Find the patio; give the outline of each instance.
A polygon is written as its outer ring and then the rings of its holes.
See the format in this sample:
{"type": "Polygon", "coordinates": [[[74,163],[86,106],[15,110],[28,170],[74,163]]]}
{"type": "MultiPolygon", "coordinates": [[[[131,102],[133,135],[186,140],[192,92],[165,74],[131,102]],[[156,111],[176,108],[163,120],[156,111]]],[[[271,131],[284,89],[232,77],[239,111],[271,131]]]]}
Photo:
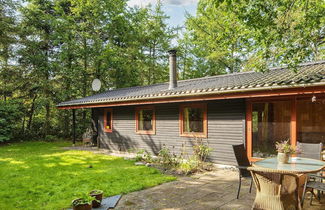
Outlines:
{"type": "MultiPolygon", "coordinates": [[[[117,209],[187,209],[251,209],[255,195],[255,191],[254,187],[251,195],[249,192],[249,180],[245,180],[243,183],[239,200],[236,199],[236,195],[238,183],[238,173],[235,171],[227,169],[218,169],[214,171],[202,174],[198,174],[191,177],[181,177],[176,181],[164,184],[148,189],[127,194],[123,196],[116,208],[117,209]]],[[[325,208],[324,197],[322,199],[323,203],[321,204],[314,198],[312,207],[309,204],[309,193],[307,198],[305,201],[303,209],[319,210],[325,208]]]]}

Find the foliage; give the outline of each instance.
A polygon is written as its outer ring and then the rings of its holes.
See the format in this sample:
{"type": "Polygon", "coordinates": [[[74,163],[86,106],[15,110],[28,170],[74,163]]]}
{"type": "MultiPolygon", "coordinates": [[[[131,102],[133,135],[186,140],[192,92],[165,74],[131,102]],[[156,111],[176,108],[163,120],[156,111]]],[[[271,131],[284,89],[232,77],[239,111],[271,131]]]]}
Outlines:
{"type": "Polygon", "coordinates": [[[197,138],[196,137],[195,144],[193,147],[194,154],[197,160],[205,162],[207,158],[213,149],[208,146],[209,145],[204,144],[203,139],[197,138]]]}
{"type": "MultiPolygon", "coordinates": [[[[187,57],[193,55],[205,60],[204,66],[211,64],[215,65],[214,72],[207,72],[206,74],[211,75],[228,72],[236,72],[246,70],[266,71],[267,67],[274,66],[281,64],[286,64],[290,67],[295,68],[298,63],[306,61],[324,59],[325,31],[324,32],[325,20],[325,9],[323,0],[300,0],[296,1],[288,0],[258,0],[254,1],[242,0],[235,1],[227,0],[201,0],[198,4],[197,12],[195,16],[189,16],[187,20],[186,29],[187,38],[183,41],[191,47],[187,57]]],[[[200,69],[198,64],[191,64],[189,61],[187,69],[195,68],[200,69]]]]}
{"type": "Polygon", "coordinates": [[[151,154],[143,149],[139,150],[136,154],[135,160],[138,161],[144,161],[148,163],[150,163],[154,161],[154,160],[151,154]]]}
{"type": "Polygon", "coordinates": [[[97,190],[92,190],[90,193],[90,195],[96,195],[104,193],[103,192],[103,190],[101,190],[95,189],[97,190]]]}
{"type": "MultiPolygon", "coordinates": [[[[0,97],[3,101],[21,99],[24,112],[20,115],[20,119],[15,122],[13,126],[23,128],[21,138],[44,138],[48,136],[71,137],[72,117],[71,110],[57,110],[55,105],[61,102],[94,94],[90,87],[91,81],[95,78],[99,78],[103,84],[101,91],[124,87],[151,84],[166,81],[168,76],[168,61],[165,57],[167,51],[170,47],[171,40],[174,36],[174,29],[167,26],[166,22],[168,18],[161,9],[162,5],[158,3],[157,7],[133,8],[128,7],[126,1],[116,0],[43,0],[28,0],[23,2],[18,0],[0,1],[0,97]]],[[[76,110],[77,126],[77,136],[80,137],[90,123],[90,110],[76,110]]]]}
{"type": "MultiPolygon", "coordinates": [[[[165,53],[172,47],[171,42],[178,42],[178,67],[180,79],[185,79],[250,70],[265,70],[265,68],[283,63],[293,67],[300,62],[312,60],[324,59],[324,35],[325,8],[321,0],[278,0],[258,0],[254,1],[242,0],[235,1],[225,0],[200,0],[196,16],[188,16],[185,31],[170,27],[166,23],[169,17],[163,12],[161,1],[154,7],[129,7],[126,1],[118,0],[25,0],[0,1],[0,97],[2,101],[20,100],[22,113],[12,126],[19,129],[20,138],[13,136],[8,138],[40,139],[50,135],[58,137],[71,137],[72,117],[71,110],[59,110],[54,106],[60,102],[95,94],[89,86],[94,78],[98,78],[104,83],[100,92],[110,89],[151,84],[168,81],[168,60],[165,53]]],[[[89,127],[91,114],[89,110],[76,110],[78,138],[89,127]]]]}
{"type": "Polygon", "coordinates": [[[163,164],[164,166],[173,167],[177,167],[179,165],[180,157],[177,157],[177,155],[171,153],[171,151],[165,146],[159,151],[158,156],[158,158],[159,162],[163,164]]]}
{"type": "Polygon", "coordinates": [[[22,113],[20,107],[21,109],[21,107],[18,102],[19,101],[0,101],[0,142],[3,142],[8,141],[12,138],[14,133],[17,133],[17,129],[20,129],[16,127],[16,121],[20,119],[22,113]]]}
{"type": "Polygon", "coordinates": [[[189,159],[181,161],[177,168],[178,169],[183,173],[186,174],[190,174],[195,172],[199,170],[200,168],[200,161],[199,161],[194,157],[190,157],[189,159]]]}
{"type": "Polygon", "coordinates": [[[174,177],[162,175],[158,170],[144,166],[135,166],[133,161],[111,156],[84,151],[70,151],[60,148],[63,146],[67,146],[71,143],[65,142],[32,142],[17,143],[0,147],[0,173],[1,179],[6,181],[1,183],[0,200],[0,209],[61,209],[69,206],[74,198],[80,197],[94,189],[100,189],[104,191],[106,196],[112,196],[118,194],[124,194],[154,186],[169,181],[175,180],[174,177]],[[89,165],[94,166],[89,169],[89,165]]]}
{"type": "Polygon", "coordinates": [[[83,196],[79,198],[72,201],[72,206],[86,205],[86,204],[90,205],[92,202],[92,201],[96,200],[95,197],[93,197],[87,194],[84,194],[83,196]]]}
{"type": "Polygon", "coordinates": [[[277,142],[276,143],[276,149],[279,153],[283,153],[292,154],[299,153],[301,152],[301,148],[300,148],[299,144],[295,147],[290,144],[289,141],[290,140],[285,140],[287,141],[277,142]]]}
{"type": "Polygon", "coordinates": [[[182,154],[177,155],[171,152],[170,149],[165,146],[159,151],[158,156],[158,163],[162,164],[165,168],[175,171],[179,174],[188,174],[196,172],[201,170],[205,170],[206,168],[206,163],[204,162],[210,153],[211,149],[206,144],[205,146],[202,140],[203,139],[196,139],[197,143],[193,146],[193,150],[194,154],[189,156],[185,156],[186,152],[184,150],[182,154]]]}

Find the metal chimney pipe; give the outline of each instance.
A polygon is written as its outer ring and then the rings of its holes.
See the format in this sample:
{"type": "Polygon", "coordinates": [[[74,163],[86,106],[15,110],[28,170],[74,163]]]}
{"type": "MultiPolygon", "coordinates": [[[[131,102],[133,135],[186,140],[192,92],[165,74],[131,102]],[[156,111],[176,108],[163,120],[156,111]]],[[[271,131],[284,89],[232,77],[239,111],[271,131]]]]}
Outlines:
{"type": "Polygon", "coordinates": [[[177,72],[176,55],[177,50],[170,50],[168,51],[169,55],[169,90],[173,89],[177,87],[177,72]]]}

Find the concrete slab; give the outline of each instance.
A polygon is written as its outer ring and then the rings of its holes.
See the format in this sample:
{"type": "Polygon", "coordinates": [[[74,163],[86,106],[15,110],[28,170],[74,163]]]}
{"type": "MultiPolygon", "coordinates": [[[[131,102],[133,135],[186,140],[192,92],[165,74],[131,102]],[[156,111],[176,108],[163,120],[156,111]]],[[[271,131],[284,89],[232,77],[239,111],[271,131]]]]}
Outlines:
{"type": "MultiPolygon", "coordinates": [[[[121,199],[115,209],[130,209],[153,210],[151,209],[174,210],[210,210],[230,210],[234,209],[245,210],[251,209],[255,196],[255,190],[254,186],[251,195],[249,191],[250,180],[244,180],[242,183],[242,187],[239,199],[236,199],[237,188],[238,184],[238,172],[231,170],[218,169],[214,171],[202,174],[197,174],[190,177],[181,177],[176,181],[160,185],[155,187],[140,191],[127,194],[121,199]]],[[[325,209],[325,195],[320,204],[315,198],[311,207],[308,200],[305,201],[304,209],[317,210],[325,209]]]]}

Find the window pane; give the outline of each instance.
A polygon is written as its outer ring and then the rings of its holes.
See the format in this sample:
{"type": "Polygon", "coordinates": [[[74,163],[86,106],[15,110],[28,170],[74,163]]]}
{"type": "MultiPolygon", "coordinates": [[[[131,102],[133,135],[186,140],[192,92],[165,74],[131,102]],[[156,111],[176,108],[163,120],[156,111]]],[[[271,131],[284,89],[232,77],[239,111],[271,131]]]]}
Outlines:
{"type": "Polygon", "coordinates": [[[203,109],[201,108],[192,108],[186,107],[188,108],[184,108],[183,119],[183,132],[203,132],[203,109]]]}
{"type": "Polygon", "coordinates": [[[148,131],[153,130],[153,110],[139,110],[138,113],[138,130],[144,130],[148,131]]]}
{"type": "Polygon", "coordinates": [[[253,143],[252,141],[253,153],[253,157],[267,157],[272,156],[276,154],[275,143],[278,141],[290,140],[290,130],[291,108],[291,103],[287,101],[277,101],[279,102],[257,103],[253,103],[252,122],[252,135],[253,143]]]}
{"type": "Polygon", "coordinates": [[[107,111],[106,114],[106,129],[111,129],[112,128],[111,125],[111,116],[112,118],[111,112],[107,111]]]}
{"type": "Polygon", "coordinates": [[[317,97],[316,101],[312,103],[311,99],[301,100],[297,100],[297,141],[304,143],[321,143],[319,142],[325,143],[325,99],[323,98],[317,97]]]}

